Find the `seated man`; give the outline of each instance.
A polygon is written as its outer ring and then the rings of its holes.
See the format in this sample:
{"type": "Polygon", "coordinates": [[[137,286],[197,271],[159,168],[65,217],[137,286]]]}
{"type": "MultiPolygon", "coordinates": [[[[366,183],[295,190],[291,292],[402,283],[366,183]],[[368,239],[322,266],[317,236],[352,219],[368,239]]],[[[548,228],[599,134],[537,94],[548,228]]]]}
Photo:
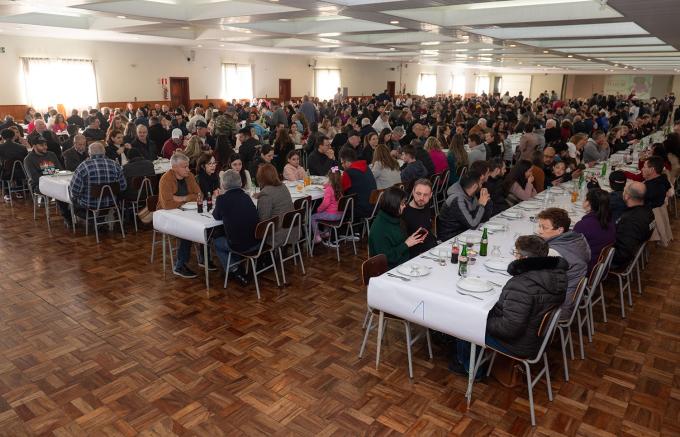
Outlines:
{"type": "Polygon", "coordinates": [[[94,115],[89,117],[88,122],[88,126],[83,132],[83,134],[87,140],[92,141],[103,141],[106,136],[105,132],[100,128],[100,120],[94,115]]]}
{"type": "Polygon", "coordinates": [[[412,198],[404,210],[401,217],[402,221],[405,226],[407,235],[412,235],[421,228],[425,229],[428,233],[423,243],[409,247],[409,254],[410,258],[417,256],[431,249],[436,246],[436,237],[432,232],[434,216],[434,211],[430,203],[432,196],[432,183],[427,179],[417,179],[413,185],[412,198]]]}
{"type": "Polygon", "coordinates": [[[240,129],[238,133],[240,142],[240,147],[238,148],[238,152],[242,159],[243,165],[246,168],[250,168],[257,154],[257,151],[260,144],[252,135],[251,128],[247,127],[240,129]]]}
{"type": "Polygon", "coordinates": [[[334,150],[331,146],[331,142],[328,137],[323,135],[319,137],[318,148],[310,153],[307,160],[308,169],[311,176],[326,176],[332,167],[338,166],[338,163],[335,158],[335,154],[334,150]]]}
{"type": "MultiPolygon", "coordinates": [[[[189,168],[189,157],[177,151],[172,157],[170,161],[171,167],[161,178],[159,182],[159,188],[158,209],[175,209],[187,202],[192,202],[197,200],[197,196],[200,190],[195,178],[189,168]]],[[[186,240],[178,239],[179,246],[177,252],[177,258],[172,272],[176,275],[185,278],[194,278],[198,276],[185,264],[189,261],[191,253],[192,242],[186,240]]]]}
{"type": "Polygon", "coordinates": [[[255,238],[255,229],[259,221],[258,212],[251,198],[242,188],[241,174],[230,168],[221,175],[221,188],[224,192],[216,200],[213,216],[216,220],[223,220],[225,234],[214,239],[216,252],[224,269],[229,271],[229,276],[234,278],[242,286],[246,286],[248,282],[243,272],[236,263],[241,259],[237,254],[231,254],[231,265],[227,266],[228,256],[231,251],[247,252],[257,249],[259,242],[255,238]]]}
{"type": "MultiPolygon", "coordinates": [[[[138,199],[138,191],[133,184],[133,179],[138,177],[142,178],[147,177],[151,178],[155,176],[154,164],[142,156],[141,152],[137,149],[130,149],[127,153],[127,162],[123,167],[123,171],[127,184],[127,189],[121,193],[124,199],[135,201],[138,199]]],[[[146,192],[142,190],[143,194],[139,199],[144,201],[146,192]]]]}
{"type": "Polygon", "coordinates": [[[650,224],[655,220],[651,209],[645,205],[645,185],[639,182],[632,182],[623,190],[623,198],[626,205],[626,208],[616,223],[616,232],[615,251],[611,267],[615,270],[623,269],[628,266],[635,256],[641,244],[648,240],[651,235],[650,224]]]}
{"type": "Polygon", "coordinates": [[[343,193],[349,195],[356,194],[354,202],[354,215],[355,219],[369,217],[373,210],[374,206],[369,201],[372,191],[377,189],[376,181],[365,160],[357,160],[357,155],[355,149],[348,147],[344,147],[340,153],[340,157],[342,165],[345,170],[342,174],[341,181],[343,193]]]}
{"type": "Polygon", "coordinates": [[[567,273],[568,281],[566,298],[562,304],[561,321],[569,318],[574,308],[572,296],[576,289],[581,278],[587,275],[588,265],[591,258],[591,252],[588,243],[583,234],[569,231],[571,220],[565,210],[558,208],[548,208],[538,213],[538,234],[548,243],[552,254],[563,257],[568,263],[568,269],[567,273]]]}
{"type": "MultiPolygon", "coordinates": [[[[567,274],[568,264],[565,258],[550,256],[548,244],[538,236],[519,236],[515,243],[515,259],[508,267],[508,273],[512,276],[504,287],[497,302],[489,312],[487,318],[485,344],[501,352],[520,357],[534,357],[538,351],[543,340],[538,334],[543,318],[546,313],[564,302],[567,288],[567,274]]],[[[449,369],[457,373],[467,374],[469,369],[470,343],[458,340],[456,344],[457,349],[456,354],[457,360],[451,363],[449,369]]]]}
{"type": "MultiPolygon", "coordinates": [[[[42,137],[34,137],[33,150],[24,157],[24,168],[26,172],[32,192],[35,194],[41,194],[39,190],[39,179],[41,176],[52,175],[58,171],[63,169],[61,163],[55,154],[47,149],[48,148],[47,141],[42,137]]],[[[61,201],[57,201],[57,206],[64,219],[65,224],[68,228],[72,226],[71,215],[68,204],[61,201]]]]}
{"type": "Polygon", "coordinates": [[[477,161],[483,161],[487,159],[486,154],[486,149],[481,140],[480,136],[477,134],[470,134],[468,140],[468,144],[470,151],[468,154],[468,160],[470,165],[477,161]]]}
{"type": "MultiPolygon", "coordinates": [[[[494,215],[503,211],[509,207],[505,200],[504,183],[506,171],[505,163],[502,158],[498,157],[490,161],[489,162],[489,171],[487,181],[482,185],[488,190],[493,207],[493,213],[494,215]]],[[[478,161],[476,164],[484,161],[478,161]]]]}
{"type": "Polygon", "coordinates": [[[178,128],[174,128],[171,133],[171,138],[167,139],[163,145],[161,151],[161,155],[163,158],[170,159],[176,150],[182,151],[184,148],[183,141],[183,137],[182,130],[178,128]]]}
{"type": "Polygon", "coordinates": [[[157,158],[157,152],[155,143],[149,139],[148,134],[148,129],[144,124],[139,124],[136,128],[136,132],[137,136],[131,144],[132,148],[137,148],[145,158],[152,161],[157,158]]]}
{"type": "Polygon", "coordinates": [[[492,208],[487,208],[487,204],[491,198],[486,188],[481,188],[481,175],[473,171],[469,171],[455,183],[449,191],[449,195],[444,204],[440,212],[437,225],[437,231],[439,239],[443,241],[448,240],[457,235],[469,229],[477,228],[481,222],[488,220],[491,216],[492,212],[492,208]],[[476,197],[479,191],[479,198],[476,197]]]}
{"type": "Polygon", "coordinates": [[[114,200],[107,196],[103,196],[101,205],[99,203],[99,197],[90,197],[90,187],[94,184],[104,184],[119,183],[121,192],[125,190],[127,185],[122,168],[116,161],[111,160],[106,157],[104,144],[100,142],[94,142],[89,145],[89,152],[90,158],[79,165],[75,170],[69,185],[69,193],[72,201],[75,208],[82,207],[89,208],[108,207],[113,205],[114,200]]]}
{"type": "Polygon", "coordinates": [[[624,172],[620,170],[617,170],[610,173],[609,178],[609,184],[612,191],[609,193],[610,209],[612,214],[612,218],[615,224],[626,208],[625,202],[623,199],[623,194],[626,183],[626,177],[624,172]]]}
{"type": "Polygon", "coordinates": [[[84,135],[76,134],[73,139],[73,147],[69,148],[63,153],[64,165],[66,170],[73,171],[84,161],[88,158],[86,139],[84,135]]]}
{"type": "Polygon", "coordinates": [[[648,208],[653,209],[664,205],[667,194],[671,187],[668,177],[663,173],[664,167],[663,157],[655,156],[650,156],[644,163],[642,169],[642,176],[644,179],[644,184],[646,189],[645,194],[645,204],[648,208]]]}
{"type": "Polygon", "coordinates": [[[414,147],[409,145],[403,147],[402,152],[402,158],[404,162],[401,171],[401,180],[404,186],[407,191],[411,189],[415,181],[422,178],[427,178],[428,174],[427,170],[422,162],[416,158],[416,151],[414,147]]]}
{"type": "Polygon", "coordinates": [[[28,144],[34,145],[37,141],[42,140],[46,141],[47,149],[55,155],[59,162],[63,164],[62,150],[58,139],[55,133],[48,129],[46,123],[41,119],[39,119],[34,121],[34,129],[27,137],[28,144]]]}

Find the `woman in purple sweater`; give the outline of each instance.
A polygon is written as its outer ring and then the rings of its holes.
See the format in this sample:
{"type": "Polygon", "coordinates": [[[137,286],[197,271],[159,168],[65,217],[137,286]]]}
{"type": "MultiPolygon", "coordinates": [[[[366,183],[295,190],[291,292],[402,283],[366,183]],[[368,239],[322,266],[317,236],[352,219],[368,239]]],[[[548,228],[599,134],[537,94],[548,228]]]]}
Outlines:
{"type": "Polygon", "coordinates": [[[583,234],[587,241],[591,250],[591,259],[588,265],[588,274],[597,262],[603,248],[615,242],[616,236],[616,230],[609,204],[609,194],[600,188],[590,190],[587,194],[583,204],[586,214],[579,222],[575,224],[573,231],[583,234]]]}

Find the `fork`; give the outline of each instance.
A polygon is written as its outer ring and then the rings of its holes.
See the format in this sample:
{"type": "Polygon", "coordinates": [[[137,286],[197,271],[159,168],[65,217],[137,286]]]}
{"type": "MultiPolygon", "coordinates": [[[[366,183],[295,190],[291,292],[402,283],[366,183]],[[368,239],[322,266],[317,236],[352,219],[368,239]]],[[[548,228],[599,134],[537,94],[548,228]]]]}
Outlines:
{"type": "Polygon", "coordinates": [[[477,296],[470,294],[464,293],[458,290],[456,290],[458,293],[459,294],[470,297],[474,298],[478,300],[485,300],[477,296]]]}
{"type": "Polygon", "coordinates": [[[387,274],[388,276],[400,279],[403,281],[407,282],[411,280],[410,279],[405,277],[401,276],[388,272],[387,274]]]}

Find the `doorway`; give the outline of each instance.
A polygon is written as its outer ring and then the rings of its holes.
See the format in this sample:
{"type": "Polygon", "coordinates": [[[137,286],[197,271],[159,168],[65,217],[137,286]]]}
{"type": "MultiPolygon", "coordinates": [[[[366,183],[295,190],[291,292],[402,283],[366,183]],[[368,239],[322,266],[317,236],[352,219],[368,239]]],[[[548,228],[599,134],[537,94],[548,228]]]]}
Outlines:
{"type": "Polygon", "coordinates": [[[186,110],[190,110],[189,87],[189,81],[188,77],[170,77],[170,93],[171,105],[174,109],[182,105],[183,105],[186,110]]]}
{"type": "Polygon", "coordinates": [[[396,86],[395,81],[387,81],[387,91],[390,97],[394,97],[395,95],[396,86]]]}
{"type": "Polygon", "coordinates": [[[500,94],[501,92],[502,81],[502,77],[498,76],[494,77],[493,93],[496,94],[500,94]]]}
{"type": "Polygon", "coordinates": [[[291,100],[291,79],[279,79],[279,99],[281,104],[291,100]]]}

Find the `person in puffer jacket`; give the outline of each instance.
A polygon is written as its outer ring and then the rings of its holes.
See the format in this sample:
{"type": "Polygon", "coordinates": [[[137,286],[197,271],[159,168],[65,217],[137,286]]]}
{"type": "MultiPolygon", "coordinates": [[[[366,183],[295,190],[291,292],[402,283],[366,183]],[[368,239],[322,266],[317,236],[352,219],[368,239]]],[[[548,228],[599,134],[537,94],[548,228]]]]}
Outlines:
{"type": "MultiPolygon", "coordinates": [[[[538,236],[519,236],[515,244],[515,260],[509,264],[507,272],[512,276],[503,288],[498,300],[487,315],[485,344],[503,353],[525,358],[535,357],[543,340],[538,334],[543,318],[547,312],[560,306],[564,302],[567,288],[567,274],[568,264],[563,257],[548,256],[549,248],[547,242],[538,236]]],[[[450,370],[467,376],[469,365],[470,343],[459,339],[456,343],[456,360],[449,364],[450,370]]],[[[477,378],[485,371],[479,368],[477,378]]]]}
{"type": "Polygon", "coordinates": [[[568,320],[574,309],[573,296],[582,277],[587,275],[591,252],[588,243],[583,234],[570,231],[571,220],[565,210],[558,208],[548,208],[538,213],[538,233],[548,244],[550,248],[550,254],[560,256],[566,260],[569,267],[567,272],[568,282],[566,299],[561,307],[560,320],[568,320]]]}
{"type": "Polygon", "coordinates": [[[469,229],[477,228],[479,224],[489,219],[493,213],[493,209],[488,190],[482,187],[481,175],[474,171],[469,171],[456,183],[449,188],[447,198],[438,218],[437,229],[437,234],[440,240],[445,241],[469,229]],[[475,196],[479,190],[479,199],[475,196]]]}

